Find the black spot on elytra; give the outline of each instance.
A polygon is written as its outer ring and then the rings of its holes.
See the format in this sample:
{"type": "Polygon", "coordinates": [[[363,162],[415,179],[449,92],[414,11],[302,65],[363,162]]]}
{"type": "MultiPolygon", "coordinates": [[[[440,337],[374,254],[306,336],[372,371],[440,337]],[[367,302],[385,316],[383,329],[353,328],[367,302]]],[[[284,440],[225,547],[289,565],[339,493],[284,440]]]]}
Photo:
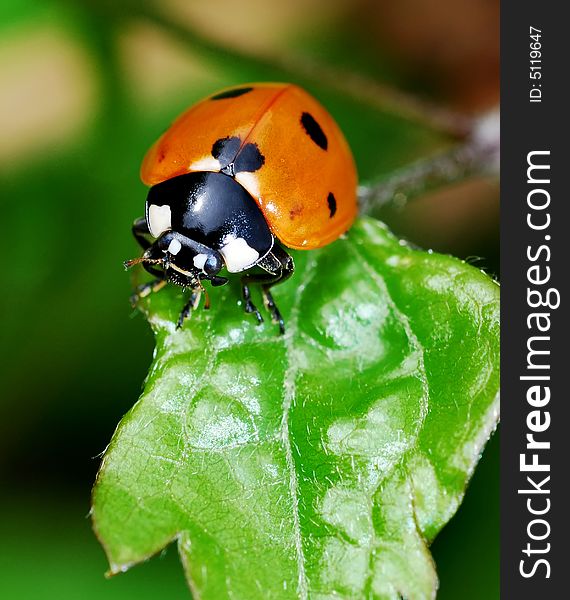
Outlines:
{"type": "Polygon", "coordinates": [[[241,141],[239,137],[232,137],[220,138],[212,145],[212,156],[220,162],[222,168],[227,167],[234,159],[241,145],[241,141]]]}
{"type": "Polygon", "coordinates": [[[221,167],[220,171],[232,177],[239,172],[253,172],[261,168],[266,160],[255,143],[248,143],[241,147],[241,142],[240,138],[236,136],[218,139],[212,146],[212,154],[220,163],[221,167]]]}
{"type": "Polygon", "coordinates": [[[332,218],[335,214],[337,209],[337,205],[336,200],[334,195],[331,191],[328,195],[327,200],[328,205],[330,214],[330,218],[332,218]]]}
{"type": "Polygon", "coordinates": [[[328,142],[327,137],[318,123],[310,113],[303,112],[300,120],[303,127],[314,143],[324,150],[327,150],[328,146],[328,142]]]}
{"type": "Polygon", "coordinates": [[[243,95],[253,90],[253,87],[242,87],[240,88],[235,88],[216,94],[209,99],[214,100],[219,100],[231,98],[235,98],[243,95]]]}
{"type": "Polygon", "coordinates": [[[247,143],[240,151],[235,160],[234,166],[235,172],[252,172],[256,171],[262,167],[265,161],[265,157],[261,153],[258,147],[255,143],[247,143]]]}

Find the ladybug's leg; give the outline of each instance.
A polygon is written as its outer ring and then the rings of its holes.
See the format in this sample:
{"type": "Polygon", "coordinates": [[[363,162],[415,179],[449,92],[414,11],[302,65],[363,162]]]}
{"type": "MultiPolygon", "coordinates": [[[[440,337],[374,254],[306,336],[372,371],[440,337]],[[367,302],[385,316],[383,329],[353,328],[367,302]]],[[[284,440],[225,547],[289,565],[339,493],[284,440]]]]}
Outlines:
{"type": "Polygon", "coordinates": [[[280,262],[280,267],[277,278],[268,283],[262,284],[262,293],[266,307],[270,312],[272,316],[272,320],[278,324],[282,335],[285,331],[284,320],[276,304],[270,291],[270,288],[279,283],[286,281],[294,273],[294,262],[291,256],[284,251],[281,247],[275,245],[272,251],[273,256],[280,262]]]}
{"type": "MultiPolygon", "coordinates": [[[[151,236],[146,219],[144,217],[140,217],[132,224],[132,233],[139,244],[145,251],[154,244],[150,241],[147,236],[151,236]]],[[[156,268],[151,264],[141,261],[144,269],[158,279],[161,280],[165,278],[165,274],[164,270],[156,268]]],[[[131,261],[126,261],[125,265],[128,266],[131,261]]]]}
{"type": "MultiPolygon", "coordinates": [[[[273,322],[277,323],[282,334],[285,332],[284,320],[276,304],[270,291],[271,287],[288,279],[294,271],[294,263],[292,257],[286,253],[283,249],[275,245],[270,253],[257,264],[268,272],[264,274],[249,275],[242,277],[242,285],[244,289],[244,300],[245,298],[245,289],[249,293],[249,289],[246,283],[260,283],[265,306],[271,314],[273,322]]],[[[247,309],[247,299],[246,302],[246,312],[254,312],[247,309]]],[[[254,307],[255,311],[260,312],[254,307]]]]}
{"type": "Polygon", "coordinates": [[[276,244],[273,247],[271,252],[258,263],[261,267],[269,272],[275,273],[277,277],[268,287],[284,282],[293,274],[295,267],[293,259],[285,250],[276,244]],[[267,258],[273,263],[272,266],[266,265],[265,260],[267,258]]]}
{"type": "Polygon", "coordinates": [[[145,250],[151,246],[151,242],[147,238],[150,234],[147,223],[146,218],[140,217],[133,223],[132,228],[132,232],[135,238],[141,247],[145,250]]]}
{"type": "MultiPolygon", "coordinates": [[[[196,309],[199,305],[201,294],[203,290],[200,288],[196,288],[192,290],[190,297],[183,307],[181,312],[177,320],[176,329],[180,329],[182,326],[185,320],[189,315],[191,311],[196,309]]],[[[205,308],[209,308],[209,303],[206,295],[206,303],[205,308]]]]}
{"type": "Polygon", "coordinates": [[[143,267],[146,271],[160,280],[166,280],[166,272],[163,270],[155,267],[151,264],[145,263],[143,263],[143,267]]]}
{"type": "MultiPolygon", "coordinates": [[[[165,273],[163,270],[157,268],[152,265],[143,263],[143,268],[156,277],[155,280],[137,286],[134,292],[130,297],[130,301],[133,306],[138,302],[138,300],[147,296],[153,292],[159,291],[166,284],[165,273]]],[[[132,232],[139,245],[145,250],[151,246],[151,242],[144,236],[149,236],[150,232],[145,218],[141,217],[136,220],[132,226],[132,232]]]]}
{"type": "Polygon", "coordinates": [[[146,297],[151,293],[156,292],[163,288],[166,284],[167,280],[163,278],[158,278],[152,281],[144,283],[136,287],[134,293],[131,295],[130,300],[131,305],[135,306],[138,301],[142,298],[146,297]]]}
{"type": "Polygon", "coordinates": [[[249,314],[253,313],[257,320],[258,324],[260,324],[263,322],[263,318],[261,314],[257,308],[253,303],[251,299],[251,295],[250,288],[248,283],[252,282],[253,283],[258,282],[254,275],[248,275],[241,278],[242,294],[244,302],[244,306],[245,312],[249,314]]]}

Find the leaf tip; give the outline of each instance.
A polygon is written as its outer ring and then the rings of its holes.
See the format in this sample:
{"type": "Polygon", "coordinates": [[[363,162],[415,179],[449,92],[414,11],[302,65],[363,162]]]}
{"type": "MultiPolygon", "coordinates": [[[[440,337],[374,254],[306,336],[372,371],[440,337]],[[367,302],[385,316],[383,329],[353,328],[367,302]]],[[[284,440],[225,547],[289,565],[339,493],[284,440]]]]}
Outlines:
{"type": "Polygon", "coordinates": [[[124,573],[129,570],[133,563],[129,563],[121,564],[110,562],[109,568],[104,575],[107,580],[119,574],[124,573]]]}

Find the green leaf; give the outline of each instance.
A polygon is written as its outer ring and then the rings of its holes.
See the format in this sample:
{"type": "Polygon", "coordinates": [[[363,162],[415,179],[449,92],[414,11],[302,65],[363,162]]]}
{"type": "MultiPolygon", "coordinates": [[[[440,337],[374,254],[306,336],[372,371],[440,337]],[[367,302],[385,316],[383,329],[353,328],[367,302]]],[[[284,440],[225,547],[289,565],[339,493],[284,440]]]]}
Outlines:
{"type": "Polygon", "coordinates": [[[114,574],[148,558],[176,539],[194,600],[326,598],[424,599],[434,597],[438,578],[427,546],[458,508],[469,478],[498,417],[499,287],[477,269],[450,257],[416,251],[399,242],[378,222],[362,218],[344,238],[321,250],[294,254],[297,268],[293,278],[274,291],[286,320],[287,332],[281,337],[271,322],[259,327],[241,311],[236,285],[212,291],[212,310],[195,312],[181,331],[173,327],[183,300],[180,290],[168,288],[152,296],[143,307],[156,334],[157,348],[142,397],[121,422],[105,455],[94,493],[93,520],[114,574]]]}

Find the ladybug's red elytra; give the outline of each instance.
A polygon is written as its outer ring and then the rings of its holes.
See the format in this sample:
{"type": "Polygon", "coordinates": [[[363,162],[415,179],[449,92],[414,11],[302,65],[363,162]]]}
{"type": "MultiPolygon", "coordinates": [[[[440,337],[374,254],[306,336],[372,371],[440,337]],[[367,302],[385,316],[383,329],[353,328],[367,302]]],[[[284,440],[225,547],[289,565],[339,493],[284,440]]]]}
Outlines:
{"type": "Polygon", "coordinates": [[[178,328],[199,300],[203,279],[215,286],[227,283],[228,279],[218,274],[224,268],[230,273],[240,273],[245,310],[262,322],[263,318],[251,300],[250,284],[260,284],[265,304],[283,334],[284,322],[270,292],[271,287],[293,275],[294,263],[283,247],[308,250],[321,247],[333,241],[349,229],[357,213],[356,187],[357,177],[353,157],[344,136],[330,114],[310,95],[295,85],[280,83],[256,83],[225,89],[197,103],[182,114],[148,151],[141,168],[141,178],[150,188],[146,202],[146,215],[133,223],[133,234],[144,250],[142,257],[124,263],[128,267],[139,262],[158,279],[138,288],[137,297],[144,296],[170,282],[191,289],[192,293],[178,320],[178,328]]]}

